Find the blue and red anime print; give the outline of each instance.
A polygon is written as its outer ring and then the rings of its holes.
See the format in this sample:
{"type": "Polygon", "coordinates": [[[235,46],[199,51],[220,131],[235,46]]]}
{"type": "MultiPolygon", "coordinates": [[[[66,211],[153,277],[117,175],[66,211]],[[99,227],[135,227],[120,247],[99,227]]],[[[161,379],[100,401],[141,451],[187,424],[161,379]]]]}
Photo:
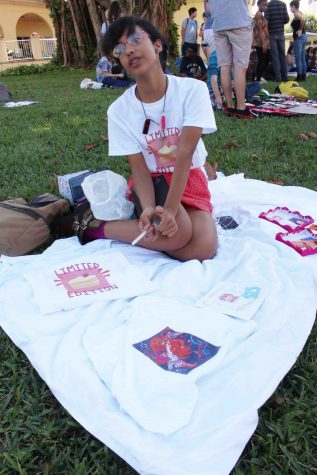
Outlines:
{"type": "Polygon", "coordinates": [[[177,332],[168,327],[148,339],[132,345],[164,370],[183,374],[187,374],[194,369],[206,362],[217,354],[220,348],[209,343],[189,333],[177,332]]]}

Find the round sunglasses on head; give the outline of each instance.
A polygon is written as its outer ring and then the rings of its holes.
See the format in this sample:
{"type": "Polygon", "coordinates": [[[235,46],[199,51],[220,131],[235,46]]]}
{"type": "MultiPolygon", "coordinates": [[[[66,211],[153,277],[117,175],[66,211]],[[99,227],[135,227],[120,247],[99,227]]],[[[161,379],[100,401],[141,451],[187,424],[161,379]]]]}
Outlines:
{"type": "Polygon", "coordinates": [[[142,32],[135,32],[128,36],[126,43],[126,44],[119,43],[113,50],[112,55],[113,57],[118,58],[124,53],[125,53],[127,44],[131,46],[136,46],[140,44],[144,36],[145,35],[150,36],[144,31],[140,31],[142,32]]]}

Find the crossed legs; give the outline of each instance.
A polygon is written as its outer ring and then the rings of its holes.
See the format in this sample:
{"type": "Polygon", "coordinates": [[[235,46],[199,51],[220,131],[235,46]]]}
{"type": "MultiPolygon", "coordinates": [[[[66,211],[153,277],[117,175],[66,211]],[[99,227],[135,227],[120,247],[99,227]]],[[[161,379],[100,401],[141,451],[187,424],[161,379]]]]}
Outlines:
{"type": "MultiPolygon", "coordinates": [[[[217,247],[217,236],[216,227],[210,213],[190,207],[180,205],[176,216],[176,220],[178,227],[178,231],[173,237],[169,238],[159,234],[156,239],[152,240],[144,238],[139,242],[140,246],[145,248],[164,252],[172,257],[182,261],[186,261],[192,259],[202,260],[211,258],[215,255],[217,247]]],[[[125,220],[123,221],[110,221],[105,224],[104,231],[105,237],[131,243],[140,233],[139,223],[138,220],[125,220]]]]}

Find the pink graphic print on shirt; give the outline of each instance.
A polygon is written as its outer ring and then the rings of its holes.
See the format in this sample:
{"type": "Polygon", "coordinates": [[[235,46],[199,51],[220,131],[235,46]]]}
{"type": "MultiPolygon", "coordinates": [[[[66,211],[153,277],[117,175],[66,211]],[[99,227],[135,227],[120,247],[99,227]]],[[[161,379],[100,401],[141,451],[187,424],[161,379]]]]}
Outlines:
{"type": "Polygon", "coordinates": [[[235,300],[239,299],[239,296],[236,296],[230,293],[224,293],[218,298],[221,300],[225,302],[229,302],[231,303],[235,302],[235,300]]]}
{"type": "Polygon", "coordinates": [[[83,295],[89,295],[92,293],[98,293],[119,288],[115,284],[110,284],[107,279],[110,275],[110,270],[104,270],[96,263],[87,263],[73,264],[73,265],[62,268],[57,271],[54,271],[58,278],[54,280],[57,286],[63,285],[66,290],[69,297],[73,297],[83,295]]]}
{"type": "Polygon", "coordinates": [[[180,138],[181,131],[176,127],[170,127],[163,130],[162,129],[148,135],[145,138],[147,145],[147,150],[150,155],[154,154],[157,172],[168,172],[170,168],[174,168],[176,160],[176,156],[178,143],[180,138]]]}

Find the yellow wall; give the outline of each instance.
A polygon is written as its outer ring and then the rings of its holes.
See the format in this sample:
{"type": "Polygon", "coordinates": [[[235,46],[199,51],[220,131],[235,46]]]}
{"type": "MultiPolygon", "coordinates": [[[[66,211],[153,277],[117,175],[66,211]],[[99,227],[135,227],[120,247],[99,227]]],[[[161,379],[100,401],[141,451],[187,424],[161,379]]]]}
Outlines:
{"type": "Polygon", "coordinates": [[[18,36],[29,37],[32,32],[38,32],[42,38],[49,37],[56,37],[51,19],[49,15],[49,11],[41,0],[20,1],[16,0],[6,1],[0,0],[0,35],[4,36],[4,39],[8,41],[14,39],[18,36]],[[25,14],[25,18],[20,18],[24,16],[25,14]]]}
{"type": "Polygon", "coordinates": [[[53,35],[52,29],[44,19],[37,15],[34,15],[30,18],[27,17],[19,20],[16,27],[16,33],[17,37],[29,37],[31,32],[37,32],[40,36],[42,38],[52,37],[53,35]]]}
{"type": "MultiPolygon", "coordinates": [[[[203,22],[202,15],[204,11],[204,4],[203,0],[193,0],[187,2],[187,5],[182,5],[182,7],[174,13],[174,19],[175,23],[178,25],[178,32],[180,37],[181,27],[182,23],[184,19],[188,18],[188,9],[192,7],[198,8],[197,9],[197,15],[196,20],[198,24],[198,29],[203,22]]],[[[198,38],[198,42],[200,43],[202,38],[198,38]]],[[[181,41],[179,38],[179,46],[180,48],[181,41]]]]}

